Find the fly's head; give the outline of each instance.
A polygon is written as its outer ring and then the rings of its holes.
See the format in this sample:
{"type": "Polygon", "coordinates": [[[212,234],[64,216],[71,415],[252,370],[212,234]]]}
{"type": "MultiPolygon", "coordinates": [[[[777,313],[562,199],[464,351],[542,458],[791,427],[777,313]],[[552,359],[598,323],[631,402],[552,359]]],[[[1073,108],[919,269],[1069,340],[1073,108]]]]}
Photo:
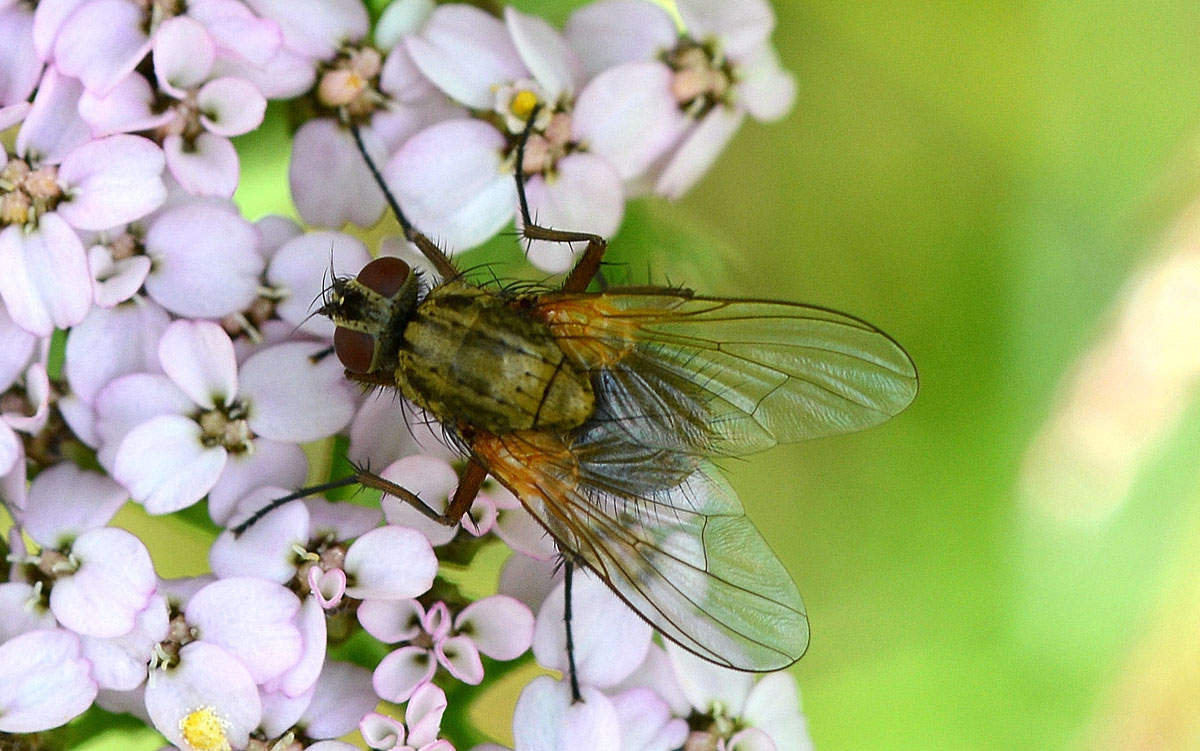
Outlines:
{"type": "Polygon", "coordinates": [[[385,256],[372,260],[354,277],[336,277],[324,293],[322,306],[317,312],[331,320],[336,326],[334,337],[334,352],[345,368],[352,373],[362,374],[390,372],[396,367],[397,353],[404,328],[416,307],[419,289],[418,277],[403,260],[393,257],[385,256]]]}

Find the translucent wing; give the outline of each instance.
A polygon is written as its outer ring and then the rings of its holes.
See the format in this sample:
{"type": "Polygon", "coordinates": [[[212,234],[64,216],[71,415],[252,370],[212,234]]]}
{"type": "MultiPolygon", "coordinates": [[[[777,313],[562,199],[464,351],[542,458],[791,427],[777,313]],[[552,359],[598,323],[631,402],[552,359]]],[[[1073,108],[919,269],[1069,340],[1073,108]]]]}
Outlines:
{"type": "Polygon", "coordinates": [[[741,455],[781,443],[856,431],[882,422],[904,409],[917,394],[917,373],[907,354],[888,336],[864,321],[833,311],[792,303],[695,297],[684,291],[650,289],[598,294],[548,293],[534,298],[534,313],[550,325],[565,351],[580,364],[600,374],[606,412],[598,418],[627,423],[626,431],[641,433],[650,446],[665,440],[665,447],[715,455],[741,455]]]}
{"type": "Polygon", "coordinates": [[[606,453],[602,446],[529,431],[477,438],[473,450],[500,482],[511,490],[566,551],[570,551],[597,573],[627,604],[666,637],[711,662],[737,669],[769,672],[796,662],[807,647],[809,632],[802,599],[792,579],[749,520],[731,488],[709,464],[698,462],[683,481],[662,490],[641,485],[637,474],[622,483],[619,473],[595,472],[588,458],[606,453]]]}

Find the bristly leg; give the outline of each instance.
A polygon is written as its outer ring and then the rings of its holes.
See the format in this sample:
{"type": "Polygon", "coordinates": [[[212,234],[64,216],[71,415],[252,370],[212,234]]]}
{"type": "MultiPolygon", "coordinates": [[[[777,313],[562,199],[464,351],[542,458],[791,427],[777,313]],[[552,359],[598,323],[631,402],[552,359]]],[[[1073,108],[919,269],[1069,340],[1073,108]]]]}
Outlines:
{"type": "Polygon", "coordinates": [[[446,526],[452,526],[460,522],[473,502],[487,476],[487,469],[472,459],[468,465],[449,504],[445,513],[439,513],[418,496],[405,488],[363,468],[356,468],[355,474],[332,481],[299,489],[291,493],[271,501],[231,529],[235,537],[239,536],[273,510],[287,503],[331,490],[356,484],[372,488],[401,499],[433,521],[446,526]]]}
{"type": "Polygon", "coordinates": [[[582,701],[577,672],[574,648],[572,625],[572,592],[574,564],[570,558],[564,557],[564,621],[566,633],[566,648],[568,663],[569,680],[573,702],[577,703],[582,701]]]}
{"type": "Polygon", "coordinates": [[[393,212],[407,239],[414,244],[433,265],[444,279],[456,278],[461,274],[444,252],[424,234],[413,226],[404,214],[378,168],[368,154],[357,125],[351,125],[350,130],[358,151],[366,163],[376,183],[383,193],[388,204],[393,212]]]}
{"type": "Polygon", "coordinates": [[[561,289],[568,292],[583,292],[600,270],[603,256],[607,248],[607,239],[593,233],[558,230],[544,227],[534,224],[528,204],[525,185],[524,164],[525,149],[541,105],[537,105],[530,113],[517,145],[514,173],[522,222],[522,236],[529,240],[540,240],[559,243],[586,242],[587,246],[579,260],[563,282],[561,289]]]}

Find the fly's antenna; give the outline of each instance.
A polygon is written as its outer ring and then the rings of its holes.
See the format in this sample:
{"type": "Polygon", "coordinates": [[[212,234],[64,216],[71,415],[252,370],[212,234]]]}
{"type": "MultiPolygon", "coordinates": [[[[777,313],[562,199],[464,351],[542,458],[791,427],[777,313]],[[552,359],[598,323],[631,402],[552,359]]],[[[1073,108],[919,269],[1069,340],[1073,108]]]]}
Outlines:
{"type": "Polygon", "coordinates": [[[423,233],[414,227],[404,214],[399,204],[367,150],[358,126],[351,124],[350,130],[357,149],[364,160],[374,180],[383,193],[388,204],[401,227],[407,240],[415,245],[437,270],[444,279],[451,279],[459,276],[458,270],[443,251],[423,233]]]}

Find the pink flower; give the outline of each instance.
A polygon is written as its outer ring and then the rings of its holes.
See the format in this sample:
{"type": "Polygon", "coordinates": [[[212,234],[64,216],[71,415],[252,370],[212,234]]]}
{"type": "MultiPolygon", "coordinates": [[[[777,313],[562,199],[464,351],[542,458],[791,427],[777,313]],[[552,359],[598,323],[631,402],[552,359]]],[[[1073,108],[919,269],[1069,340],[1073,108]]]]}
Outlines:
{"type": "MultiPolygon", "coordinates": [[[[652,630],[649,625],[620,601],[607,586],[593,576],[581,573],[572,579],[572,631],[577,675],[581,683],[603,688],[613,686],[625,678],[643,662],[651,642],[652,630]]],[[[559,584],[540,607],[532,645],[535,658],[543,666],[565,672],[568,667],[565,641],[563,584],[559,584]]]]}
{"type": "Polygon", "coordinates": [[[375,671],[374,685],[381,698],[396,702],[406,701],[418,687],[430,681],[439,664],[456,678],[471,685],[477,685],[483,680],[483,667],[479,655],[484,654],[495,659],[512,660],[528,649],[532,633],[532,615],[522,604],[508,597],[496,595],[478,601],[466,607],[451,621],[450,611],[443,602],[435,603],[427,612],[416,600],[364,602],[359,608],[358,617],[366,631],[385,643],[407,642],[383,659],[375,671]]]}
{"type": "Polygon", "coordinates": [[[304,442],[327,436],[349,421],[354,394],[331,357],[314,364],[310,357],[320,345],[295,342],[273,346],[250,357],[239,370],[229,336],[212,322],[177,321],[169,326],[159,345],[159,360],[167,375],[133,374],[114,380],[97,396],[98,432],[101,436],[101,460],[151,513],[167,513],[191,504],[214,488],[222,478],[231,456],[251,456],[261,442],[304,442]]]}
{"type": "Polygon", "coordinates": [[[97,134],[148,131],[163,144],[168,169],[183,188],[194,195],[231,197],[238,183],[239,161],[230,137],[250,132],[262,122],[267,100],[251,82],[235,76],[219,76],[214,68],[219,51],[217,43],[202,24],[184,15],[167,20],[156,29],[152,39],[155,85],[136,72],[124,77],[103,94],[85,90],[80,102],[80,113],[97,134]]]}
{"type": "Polygon", "coordinates": [[[447,706],[446,695],[442,689],[430,683],[426,683],[417,688],[406,704],[405,719],[403,723],[391,717],[374,713],[365,715],[359,725],[359,729],[369,748],[381,751],[454,751],[449,741],[438,739],[441,720],[447,706]]]}
{"type": "Polygon", "coordinates": [[[768,751],[788,749],[803,751],[813,748],[805,719],[800,711],[800,702],[794,679],[784,671],[757,676],[724,668],[702,660],[669,642],[666,649],[681,689],[694,710],[690,722],[694,744],[723,751],[768,751]]]}
{"type": "Polygon", "coordinates": [[[766,0],[679,0],[677,6],[687,32],[680,37],[673,21],[661,5],[643,0],[601,0],[580,8],[568,20],[565,33],[591,75],[599,75],[610,66],[637,60],[663,60],[671,68],[669,87],[680,111],[686,115],[690,124],[669,152],[653,169],[651,185],[655,192],[675,199],[685,193],[708,169],[748,114],[762,121],[776,120],[786,114],[795,99],[795,81],[782,67],[768,40],[776,19],[766,0]]]}
{"type": "Polygon", "coordinates": [[[516,751],[585,751],[622,751],[620,722],[616,709],[610,699],[595,688],[585,687],[582,691],[582,702],[573,702],[568,684],[545,676],[539,676],[529,683],[521,693],[514,712],[513,729],[516,751]]]}
{"type": "Polygon", "coordinates": [[[0,733],[32,733],[62,725],[88,708],[96,697],[98,687],[91,677],[91,665],[81,656],[79,640],[76,635],[64,630],[38,630],[22,634],[0,645],[0,733]]]}
{"type": "MultiPolygon", "coordinates": [[[[533,107],[540,107],[525,157],[524,168],[531,211],[540,224],[610,236],[620,223],[624,204],[623,180],[636,176],[675,138],[681,118],[669,95],[669,70],[660,63],[633,63],[610,69],[584,86],[580,65],[562,37],[544,21],[506,8],[504,23],[469,5],[446,5],[436,9],[421,34],[405,37],[405,46],[420,71],[451,98],[481,114],[478,119],[453,119],[431,126],[409,139],[387,164],[384,174],[409,218],[420,230],[443,241],[452,252],[474,247],[489,238],[514,217],[517,197],[513,176],[517,143],[533,107]]],[[[573,249],[552,243],[535,242],[530,249],[530,259],[543,270],[562,271],[571,265],[573,249]]]]}
{"type": "MultiPolygon", "coordinates": [[[[407,138],[424,127],[448,118],[462,116],[462,110],[448,102],[416,72],[403,46],[396,46],[385,58],[379,50],[361,43],[345,44],[345,39],[361,39],[363,34],[338,40],[338,46],[325,59],[321,76],[312,93],[316,110],[323,115],[304,124],[295,135],[288,177],[296,207],[307,223],[335,228],[348,221],[364,227],[374,224],[384,211],[385,201],[346,126],[358,124],[363,143],[377,166],[407,138]]],[[[411,2],[391,4],[379,21],[391,37],[421,29],[432,7],[411,2]]]]}
{"type": "Polygon", "coordinates": [[[162,153],[152,142],[136,136],[118,135],[73,146],[60,158],[62,134],[69,131],[73,112],[57,123],[49,112],[72,101],[70,86],[48,71],[33,107],[18,136],[17,157],[0,154],[0,247],[0,293],[14,322],[40,337],[81,322],[93,302],[92,276],[78,230],[101,230],[144,217],[165,199],[165,188],[160,177],[164,163],[162,153]]]}

